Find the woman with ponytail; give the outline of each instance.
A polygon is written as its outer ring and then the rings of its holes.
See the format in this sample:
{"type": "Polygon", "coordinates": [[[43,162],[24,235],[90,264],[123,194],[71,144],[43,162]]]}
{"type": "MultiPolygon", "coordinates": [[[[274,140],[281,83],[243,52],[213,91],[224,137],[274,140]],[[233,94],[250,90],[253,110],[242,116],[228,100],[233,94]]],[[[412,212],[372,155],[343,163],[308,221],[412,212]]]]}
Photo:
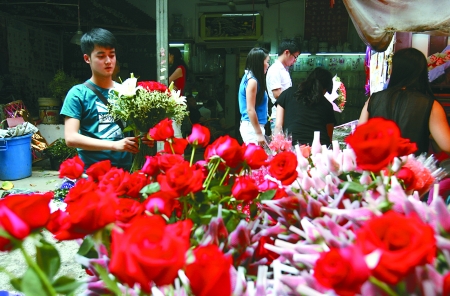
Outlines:
{"type": "Polygon", "coordinates": [[[247,144],[252,143],[262,146],[266,145],[265,136],[265,131],[264,126],[268,120],[268,97],[266,89],[266,82],[265,75],[269,66],[269,54],[267,50],[263,48],[252,48],[248,54],[246,62],[245,72],[241,80],[238,95],[238,102],[241,115],[240,132],[243,142],[247,144]]]}
{"type": "Polygon", "coordinates": [[[331,93],[333,85],[332,79],[332,75],[329,71],[319,67],[314,69],[305,81],[301,83],[296,87],[291,87],[284,91],[276,101],[277,111],[276,119],[275,134],[283,131],[288,134],[292,135],[292,144],[312,144],[315,131],[320,131],[320,141],[322,145],[331,145],[333,129],[336,122],[332,104],[323,96],[326,92],[331,93]]]}

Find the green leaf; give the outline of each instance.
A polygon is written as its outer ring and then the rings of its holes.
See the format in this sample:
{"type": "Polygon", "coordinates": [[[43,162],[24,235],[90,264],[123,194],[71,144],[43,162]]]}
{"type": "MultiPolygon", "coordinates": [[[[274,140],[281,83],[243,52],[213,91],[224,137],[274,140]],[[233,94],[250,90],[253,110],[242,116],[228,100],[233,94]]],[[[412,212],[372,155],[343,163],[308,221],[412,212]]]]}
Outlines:
{"type": "Polygon", "coordinates": [[[53,288],[54,286],[56,292],[58,293],[65,294],[69,294],[73,292],[79,287],[83,284],[82,283],[77,281],[78,280],[65,276],[61,276],[53,282],[53,288]]]}
{"type": "Polygon", "coordinates": [[[222,195],[231,193],[231,190],[232,186],[230,185],[218,185],[220,186],[214,186],[210,188],[212,189],[210,190],[215,191],[219,193],[222,194],[222,195]]]}
{"type": "Polygon", "coordinates": [[[206,190],[206,194],[207,200],[214,202],[217,202],[220,198],[221,197],[220,193],[219,193],[215,191],[208,190],[207,192],[206,190]]]}
{"type": "Polygon", "coordinates": [[[94,265],[96,270],[99,274],[101,279],[104,283],[106,287],[107,288],[116,295],[122,295],[122,293],[119,288],[116,281],[115,281],[110,278],[108,273],[104,268],[97,264],[94,265]]]}
{"type": "Polygon", "coordinates": [[[60,267],[61,261],[59,253],[53,245],[44,240],[40,240],[41,245],[36,247],[36,262],[39,267],[51,281],[58,271],[60,267]]]}
{"type": "Polygon", "coordinates": [[[124,128],[123,132],[127,132],[135,130],[134,129],[134,127],[132,126],[128,126],[124,128]]]}
{"type": "Polygon", "coordinates": [[[160,190],[160,186],[159,183],[155,182],[148,185],[147,185],[140,190],[140,193],[144,194],[149,195],[153,193],[158,192],[160,190]]]}
{"type": "Polygon", "coordinates": [[[235,230],[241,219],[239,217],[235,216],[231,216],[229,220],[226,223],[226,227],[229,233],[230,233],[234,230],[235,230]]]}
{"type": "Polygon", "coordinates": [[[348,188],[346,189],[346,193],[360,193],[364,191],[365,189],[365,187],[359,183],[355,182],[341,182],[343,183],[339,184],[338,188],[341,189],[347,184],[349,184],[348,188]]]}
{"type": "Polygon", "coordinates": [[[93,239],[92,240],[91,236],[86,236],[83,241],[77,253],[79,255],[84,256],[89,253],[89,252],[94,246],[95,245],[93,239]]]}
{"type": "Polygon", "coordinates": [[[13,287],[18,291],[22,292],[21,283],[22,285],[22,279],[20,278],[14,278],[10,279],[10,282],[13,287]]]}
{"type": "Polygon", "coordinates": [[[274,190],[268,190],[264,192],[260,195],[260,200],[270,200],[275,196],[276,190],[272,189],[274,190]]]}
{"type": "Polygon", "coordinates": [[[25,272],[25,273],[22,278],[21,285],[21,291],[27,296],[48,296],[43,286],[43,284],[40,280],[37,274],[30,268],[25,272]]]}

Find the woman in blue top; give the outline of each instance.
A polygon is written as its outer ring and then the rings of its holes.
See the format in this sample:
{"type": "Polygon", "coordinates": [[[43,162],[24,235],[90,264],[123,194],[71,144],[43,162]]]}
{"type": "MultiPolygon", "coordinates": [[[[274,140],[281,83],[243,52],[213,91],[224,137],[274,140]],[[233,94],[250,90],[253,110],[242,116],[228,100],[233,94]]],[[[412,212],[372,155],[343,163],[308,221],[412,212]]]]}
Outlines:
{"type": "Polygon", "coordinates": [[[265,75],[269,66],[269,55],[267,50],[263,48],[252,48],[247,57],[245,71],[240,84],[238,96],[239,100],[239,107],[241,115],[240,133],[244,144],[253,143],[263,146],[266,142],[264,132],[265,131],[264,126],[267,122],[268,106],[268,96],[266,90],[266,82],[265,75]]]}

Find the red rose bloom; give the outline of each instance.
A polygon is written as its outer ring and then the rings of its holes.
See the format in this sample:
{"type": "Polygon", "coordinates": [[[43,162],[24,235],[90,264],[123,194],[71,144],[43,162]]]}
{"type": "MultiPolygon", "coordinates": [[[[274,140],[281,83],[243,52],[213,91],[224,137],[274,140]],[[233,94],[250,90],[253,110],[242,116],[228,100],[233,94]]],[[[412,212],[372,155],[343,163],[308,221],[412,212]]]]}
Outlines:
{"type": "Polygon", "coordinates": [[[178,200],[176,200],[177,195],[172,192],[159,191],[152,194],[147,197],[143,204],[144,209],[149,212],[153,214],[163,214],[167,216],[167,217],[171,217],[173,211],[175,207],[178,203],[178,200]]]}
{"type": "Polygon", "coordinates": [[[443,278],[443,291],[442,295],[450,295],[450,272],[448,272],[443,278]]]}
{"type": "Polygon", "coordinates": [[[247,145],[243,144],[242,148],[243,152],[243,158],[246,164],[253,170],[258,169],[262,166],[266,165],[266,162],[268,158],[268,156],[264,149],[261,146],[251,143],[247,145]]]}
{"type": "Polygon", "coordinates": [[[59,177],[61,178],[66,177],[70,179],[79,179],[84,171],[84,162],[78,157],[80,156],[75,156],[75,157],[65,160],[61,165],[59,171],[59,177]]]}
{"type": "Polygon", "coordinates": [[[149,130],[149,134],[152,139],[156,141],[164,141],[170,138],[174,138],[174,130],[172,124],[173,123],[172,119],[165,118],[149,130]]]}
{"type": "Polygon", "coordinates": [[[198,124],[194,124],[192,127],[192,131],[190,135],[188,136],[187,141],[193,146],[198,146],[205,147],[209,144],[210,138],[210,132],[208,128],[202,125],[198,124]]]}
{"type": "Polygon", "coordinates": [[[216,245],[210,245],[206,246],[201,246],[195,249],[194,252],[195,261],[187,266],[185,271],[186,275],[189,279],[190,284],[193,294],[197,296],[207,296],[211,295],[222,296],[228,296],[232,294],[230,270],[231,266],[231,259],[223,254],[216,245]]]}
{"type": "Polygon", "coordinates": [[[76,197],[72,195],[70,202],[67,203],[66,212],[60,212],[57,214],[51,216],[51,220],[49,223],[48,229],[54,234],[56,239],[61,240],[68,240],[82,238],[87,235],[106,226],[108,224],[113,223],[116,219],[116,212],[118,205],[118,200],[114,191],[102,191],[96,190],[94,191],[85,192],[81,195],[76,197]]]}
{"type": "MultiPolygon", "coordinates": [[[[0,229],[2,229],[15,238],[19,240],[22,240],[27,237],[30,233],[30,227],[21,219],[5,205],[5,203],[0,200],[0,229]]],[[[7,251],[12,250],[13,246],[10,240],[0,235],[0,251],[7,251]]]]}
{"type": "Polygon", "coordinates": [[[229,137],[231,136],[226,135],[220,137],[205,149],[204,159],[208,160],[213,157],[217,156],[221,158],[225,161],[226,165],[232,168],[236,168],[243,160],[242,150],[239,144],[236,139],[229,137]]]}
{"type": "Polygon", "coordinates": [[[375,277],[384,282],[394,285],[396,284],[413,269],[417,266],[431,263],[436,254],[436,242],[433,229],[415,216],[404,216],[393,211],[389,211],[382,216],[374,218],[366,222],[357,234],[355,243],[360,247],[364,254],[369,254],[376,250],[381,250],[381,256],[378,264],[372,272],[375,277]]]}
{"type": "Polygon", "coordinates": [[[158,286],[171,284],[177,276],[178,270],[184,266],[186,252],[189,248],[189,239],[192,222],[188,220],[169,225],[167,225],[163,218],[157,215],[149,216],[144,215],[133,220],[127,229],[123,231],[113,230],[112,234],[111,255],[111,260],[109,263],[109,269],[112,274],[125,284],[132,288],[137,282],[145,293],[150,293],[153,282],[158,286]]]}
{"type": "Polygon", "coordinates": [[[296,170],[298,162],[296,155],[292,152],[288,151],[284,151],[279,153],[270,161],[269,166],[269,171],[270,175],[279,180],[284,185],[289,185],[293,183],[296,179],[299,173],[296,170]]]}
{"type": "Polygon", "coordinates": [[[164,92],[168,89],[166,85],[155,81],[142,81],[137,83],[137,86],[140,86],[147,91],[152,92],[150,91],[155,91],[164,92]]]}
{"type": "Polygon", "coordinates": [[[129,198],[119,198],[118,201],[118,206],[116,210],[116,220],[123,223],[129,223],[133,218],[142,214],[144,210],[144,209],[140,202],[137,201],[129,198]]]}
{"type": "Polygon", "coordinates": [[[412,142],[408,139],[402,138],[401,137],[398,143],[398,147],[397,156],[406,156],[411,154],[417,151],[418,149],[417,144],[412,142]]]}
{"type": "Polygon", "coordinates": [[[257,187],[255,182],[251,177],[247,176],[240,176],[242,177],[237,177],[234,184],[232,188],[232,194],[237,200],[248,201],[255,199],[258,196],[259,192],[258,187],[257,187]]]}
{"type": "Polygon", "coordinates": [[[143,173],[148,175],[149,176],[154,176],[159,172],[158,159],[157,157],[153,156],[145,156],[146,158],[146,160],[141,170],[139,170],[143,173]]]}
{"type": "Polygon", "coordinates": [[[190,166],[186,161],[181,162],[183,163],[176,164],[170,169],[166,173],[165,175],[161,174],[157,176],[158,183],[159,183],[162,191],[173,192],[180,196],[185,196],[191,192],[196,192],[202,189],[203,181],[203,174],[201,170],[195,168],[190,166]]]}
{"type": "Polygon", "coordinates": [[[126,171],[120,168],[113,167],[102,177],[98,185],[98,188],[103,191],[111,190],[116,191],[117,196],[124,196],[127,191],[127,186],[129,179],[130,174],[126,171]]]}
{"type": "Polygon", "coordinates": [[[172,143],[171,144],[167,141],[164,142],[164,152],[171,154],[177,154],[182,155],[184,152],[188,144],[188,142],[186,139],[182,138],[173,138],[171,139],[172,143]],[[172,150],[173,148],[173,152],[172,150]]]}
{"type": "Polygon", "coordinates": [[[158,161],[159,169],[163,171],[164,172],[166,172],[176,164],[178,164],[184,162],[185,162],[184,157],[178,154],[163,154],[158,157],[158,161]]]}
{"type": "Polygon", "coordinates": [[[54,193],[52,192],[48,192],[43,194],[39,193],[29,194],[9,195],[1,201],[7,207],[19,217],[23,221],[28,225],[31,231],[44,227],[47,223],[50,217],[50,211],[49,202],[53,199],[54,193]]]}
{"type": "Polygon", "coordinates": [[[358,248],[353,246],[340,249],[333,248],[328,252],[322,252],[319,259],[316,262],[314,270],[314,276],[319,283],[324,287],[333,289],[337,295],[347,296],[352,296],[359,293],[362,285],[370,277],[370,271],[365,262],[364,255],[358,248]]]}
{"type": "Polygon", "coordinates": [[[410,190],[414,188],[415,180],[416,179],[415,176],[414,172],[409,168],[407,167],[402,167],[396,174],[397,178],[403,181],[403,182],[405,186],[405,190],[410,190]]]}
{"type": "Polygon", "coordinates": [[[89,177],[91,179],[94,181],[99,181],[111,168],[111,161],[109,160],[103,160],[105,161],[100,161],[90,166],[86,171],[86,173],[89,177]]]}
{"type": "Polygon", "coordinates": [[[381,118],[371,118],[370,120],[356,128],[353,134],[349,135],[345,140],[355,152],[357,165],[360,169],[374,172],[378,172],[387,166],[398,154],[398,144],[401,138],[400,135],[400,130],[395,122],[381,118]]]}
{"type": "Polygon", "coordinates": [[[131,174],[127,173],[127,177],[124,182],[121,182],[119,187],[118,187],[116,191],[121,194],[121,196],[133,198],[138,200],[142,197],[141,196],[140,190],[144,187],[150,183],[150,179],[144,174],[138,171],[131,174]]]}

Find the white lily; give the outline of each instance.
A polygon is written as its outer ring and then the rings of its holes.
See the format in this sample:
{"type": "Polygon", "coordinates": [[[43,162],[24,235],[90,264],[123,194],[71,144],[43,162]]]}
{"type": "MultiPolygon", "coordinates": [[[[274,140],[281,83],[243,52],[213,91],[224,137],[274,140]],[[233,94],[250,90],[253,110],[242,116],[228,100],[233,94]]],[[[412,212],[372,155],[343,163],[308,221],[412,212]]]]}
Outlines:
{"type": "Polygon", "coordinates": [[[133,73],[131,73],[131,77],[127,79],[121,84],[116,85],[114,89],[118,92],[118,97],[124,96],[125,97],[132,97],[136,95],[137,86],[137,78],[134,77],[133,73]]]}
{"type": "Polygon", "coordinates": [[[178,104],[186,104],[186,98],[185,96],[181,96],[181,91],[179,90],[176,91],[172,90],[171,93],[171,98],[178,104]]]}

